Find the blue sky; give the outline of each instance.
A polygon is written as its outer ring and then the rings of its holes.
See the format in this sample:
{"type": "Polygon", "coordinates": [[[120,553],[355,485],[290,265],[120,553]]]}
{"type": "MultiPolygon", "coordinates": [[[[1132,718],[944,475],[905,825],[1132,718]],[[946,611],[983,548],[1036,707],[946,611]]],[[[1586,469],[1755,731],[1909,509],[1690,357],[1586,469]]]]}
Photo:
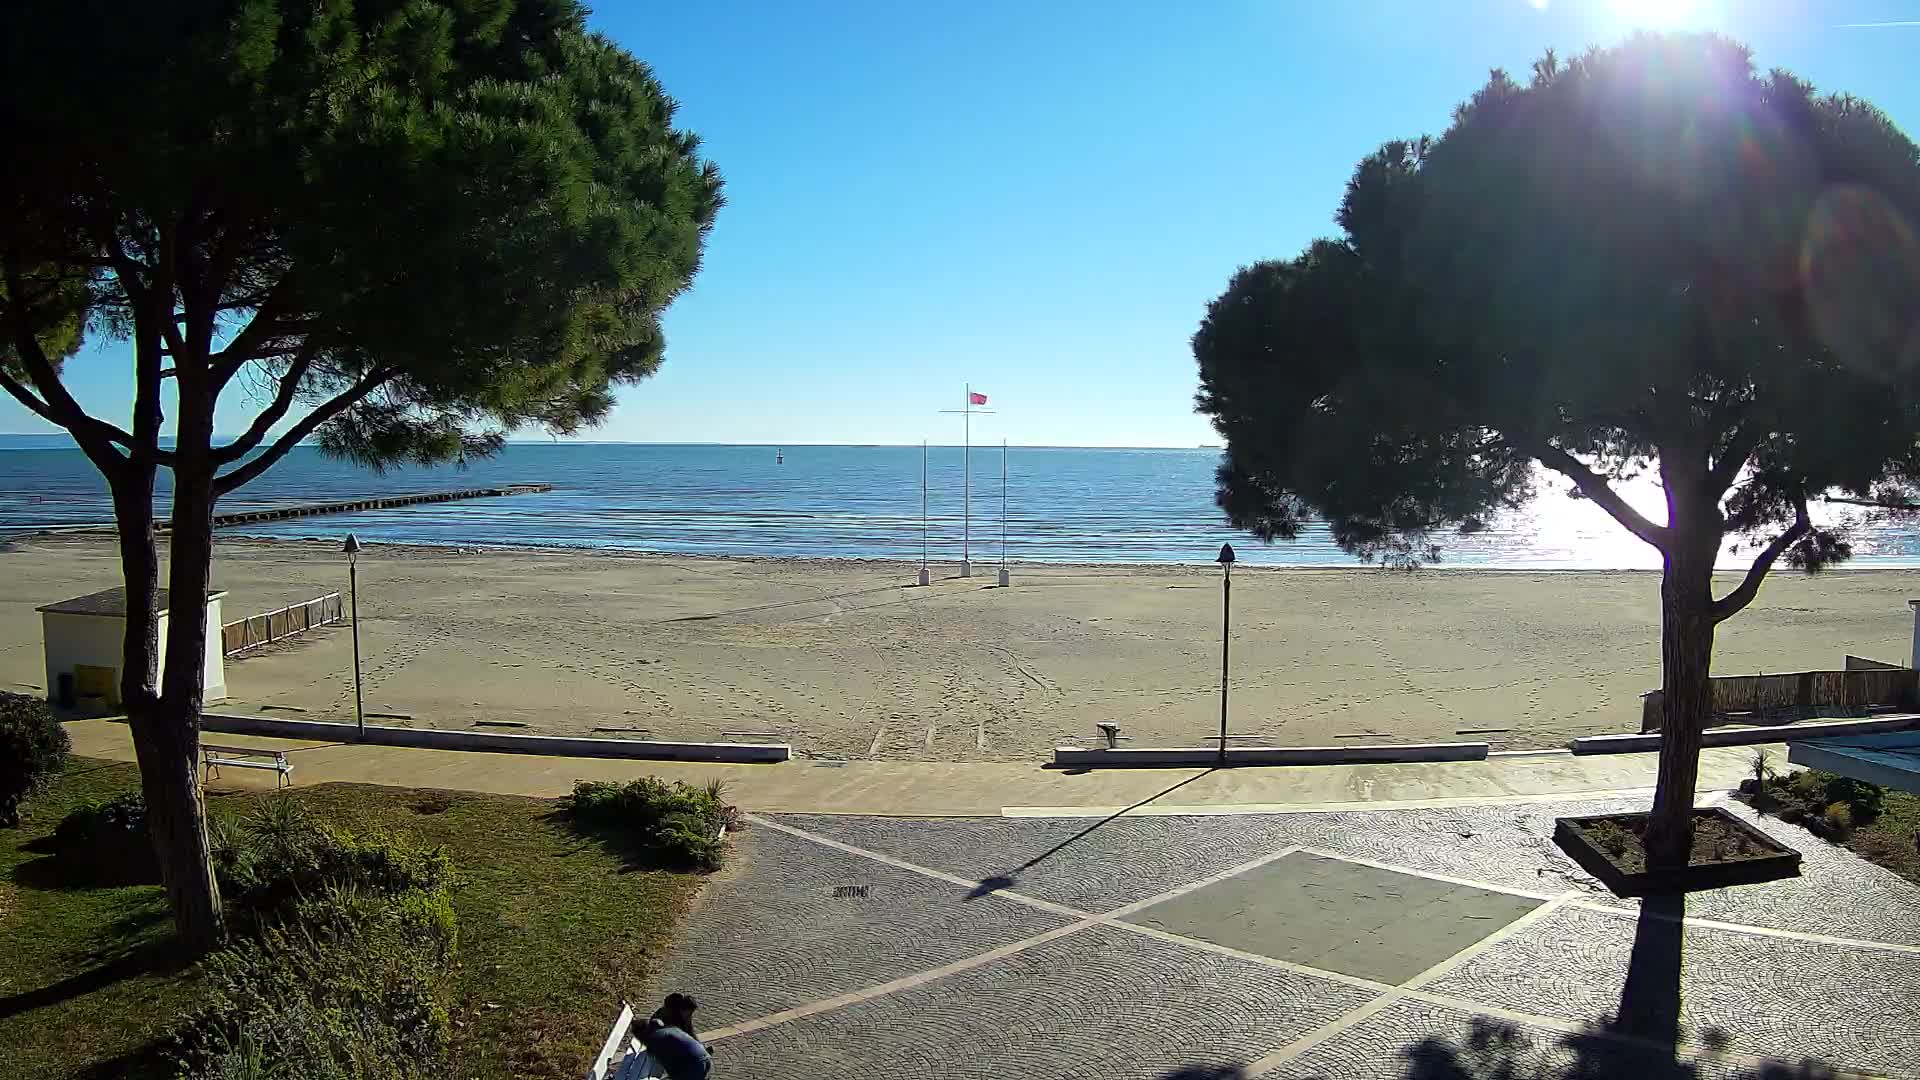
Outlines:
{"type": "MultiPolygon", "coordinates": [[[[695,287],[668,316],[669,360],[655,380],[628,390],[595,439],[796,443],[956,441],[962,383],[989,394],[998,414],[975,422],[976,439],[1020,444],[1193,446],[1216,438],[1190,405],[1196,382],[1187,341],[1206,304],[1241,263],[1290,254],[1332,229],[1331,215],[1353,163],[1386,139],[1437,131],[1495,65],[1521,73],[1549,45],[1565,54],[1618,40],[1637,25],[1717,28],[1753,46],[1760,67],[1785,66],[1821,87],[1872,99],[1911,134],[1920,131],[1920,84],[1910,72],[1920,48],[1920,0],[1411,0],[853,4],[739,3],[648,5],[604,0],[593,24],[652,64],[727,179],[728,196],[695,287]]],[[[68,377],[85,405],[115,419],[127,414],[125,347],[107,342],[72,360],[68,377]]],[[[10,399],[0,401],[0,432],[47,430],[10,399]]],[[[221,430],[244,428],[251,402],[222,402],[221,430]]]]}

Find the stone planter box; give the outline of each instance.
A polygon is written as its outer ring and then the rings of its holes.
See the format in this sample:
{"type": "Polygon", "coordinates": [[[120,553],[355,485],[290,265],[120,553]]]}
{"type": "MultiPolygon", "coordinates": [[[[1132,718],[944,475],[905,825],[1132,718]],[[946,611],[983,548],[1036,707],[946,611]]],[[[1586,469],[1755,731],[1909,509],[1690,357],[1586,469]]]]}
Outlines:
{"type": "Polygon", "coordinates": [[[1669,894],[1756,883],[1799,875],[1802,856],[1722,808],[1694,809],[1695,846],[1689,866],[1677,869],[1647,869],[1639,839],[1649,814],[1643,813],[1557,818],[1554,837],[1558,846],[1617,895],[1627,897],[1669,894]]]}

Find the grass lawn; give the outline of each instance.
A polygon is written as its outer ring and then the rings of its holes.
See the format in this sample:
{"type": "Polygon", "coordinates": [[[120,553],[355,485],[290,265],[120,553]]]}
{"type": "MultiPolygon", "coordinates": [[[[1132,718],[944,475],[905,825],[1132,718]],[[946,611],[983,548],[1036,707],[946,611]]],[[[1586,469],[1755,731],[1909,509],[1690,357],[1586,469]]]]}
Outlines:
{"type": "Polygon", "coordinates": [[[1920,795],[1888,790],[1885,795],[1881,813],[1870,823],[1857,829],[1848,840],[1848,846],[1870,860],[1890,869],[1911,881],[1920,884],[1920,850],[1916,850],[1916,836],[1920,836],[1920,795]]]}
{"type": "MultiPolygon", "coordinates": [[[[356,829],[376,825],[450,852],[460,875],[452,896],[460,923],[452,1075],[463,1078],[570,1077],[583,1073],[623,997],[634,997],[699,884],[696,876],[632,867],[597,841],[582,839],[553,817],[553,801],[357,785],[295,788],[294,796],[320,819],[356,829]]],[[[171,928],[159,887],[82,888],[62,879],[40,843],[67,812],[85,801],[138,788],[137,770],[130,765],[75,758],[54,788],[30,802],[21,827],[0,833],[0,1079],[136,1075],[151,1043],[199,999],[194,967],[180,965],[169,945],[171,928]]],[[[209,802],[216,816],[245,816],[265,793],[214,793],[209,802]]]]}

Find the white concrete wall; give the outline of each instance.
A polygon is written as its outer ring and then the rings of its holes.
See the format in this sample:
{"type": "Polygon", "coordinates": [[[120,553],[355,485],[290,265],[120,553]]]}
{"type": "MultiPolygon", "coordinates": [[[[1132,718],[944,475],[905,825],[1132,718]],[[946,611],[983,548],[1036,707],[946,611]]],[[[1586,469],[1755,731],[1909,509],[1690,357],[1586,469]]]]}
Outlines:
{"type": "Polygon", "coordinates": [[[113,668],[117,688],[123,652],[124,618],[49,612],[42,612],[44,661],[48,701],[57,701],[60,674],[72,675],[81,665],[113,668]]]}
{"type": "MultiPolygon", "coordinates": [[[[57,700],[60,673],[72,673],[81,665],[112,668],[117,692],[123,659],[125,620],[121,617],[42,612],[46,696],[49,701],[57,700]]],[[[207,639],[203,670],[206,701],[225,699],[223,643],[220,634],[222,611],[221,600],[210,600],[207,610],[207,639]]],[[[168,613],[159,617],[160,656],[157,677],[164,677],[168,613]]]]}
{"type": "Polygon", "coordinates": [[[222,700],[227,696],[224,678],[224,642],[222,636],[222,600],[216,597],[208,600],[206,612],[206,630],[203,671],[204,698],[208,701],[222,700]]]}

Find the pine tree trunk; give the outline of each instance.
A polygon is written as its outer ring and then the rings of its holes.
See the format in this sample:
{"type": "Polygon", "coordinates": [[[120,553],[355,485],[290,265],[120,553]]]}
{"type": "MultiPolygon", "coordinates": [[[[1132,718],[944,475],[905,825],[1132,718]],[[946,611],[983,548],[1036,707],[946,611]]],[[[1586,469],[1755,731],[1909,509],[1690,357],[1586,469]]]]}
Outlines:
{"type": "Polygon", "coordinates": [[[1649,865],[1686,866],[1691,848],[1693,810],[1702,734],[1711,717],[1710,665],[1716,625],[1711,612],[1711,574],[1719,540],[1716,534],[1710,542],[1677,542],[1667,555],[1662,584],[1662,686],[1665,707],[1654,805],[1645,836],[1649,865]]]}
{"type": "Polygon", "coordinates": [[[203,795],[197,775],[201,713],[204,702],[204,654],[207,644],[205,597],[211,570],[213,493],[212,468],[205,451],[211,434],[211,412],[190,407],[183,392],[170,535],[169,608],[166,663],[154,722],[147,734],[154,760],[151,770],[142,758],[143,781],[148,794],[149,821],[179,933],[189,948],[198,951],[213,948],[225,939],[225,926],[217,884],[211,864],[203,795]]]}
{"type": "Polygon", "coordinates": [[[151,719],[155,699],[158,651],[157,596],[159,567],[154,533],[153,496],[155,468],[129,462],[125,470],[109,478],[114,508],[126,598],[126,611],[119,698],[136,730],[151,719]]]}

